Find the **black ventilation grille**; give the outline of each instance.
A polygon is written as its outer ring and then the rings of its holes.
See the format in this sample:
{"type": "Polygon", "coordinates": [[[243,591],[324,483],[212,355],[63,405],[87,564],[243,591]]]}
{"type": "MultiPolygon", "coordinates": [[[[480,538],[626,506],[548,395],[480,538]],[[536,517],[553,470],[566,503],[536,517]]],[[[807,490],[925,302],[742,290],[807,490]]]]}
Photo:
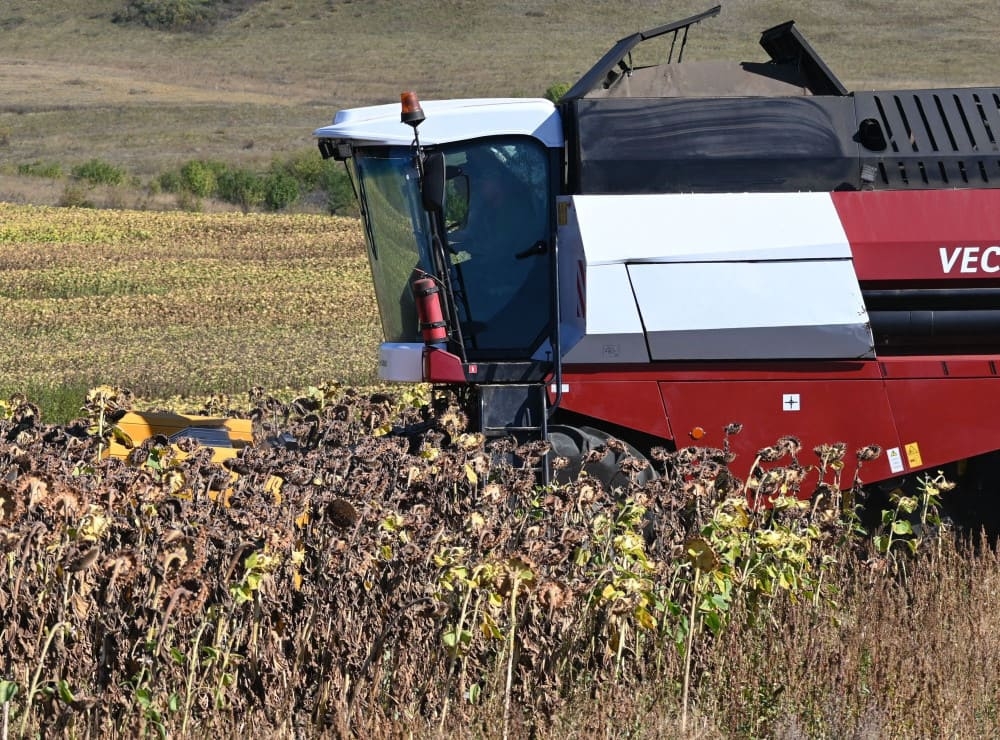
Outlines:
{"type": "Polygon", "coordinates": [[[857,120],[873,119],[881,126],[886,142],[885,151],[874,151],[861,147],[862,163],[872,165],[876,173],[875,187],[898,189],[1000,187],[1000,88],[961,88],[951,89],[855,93],[857,120]]]}

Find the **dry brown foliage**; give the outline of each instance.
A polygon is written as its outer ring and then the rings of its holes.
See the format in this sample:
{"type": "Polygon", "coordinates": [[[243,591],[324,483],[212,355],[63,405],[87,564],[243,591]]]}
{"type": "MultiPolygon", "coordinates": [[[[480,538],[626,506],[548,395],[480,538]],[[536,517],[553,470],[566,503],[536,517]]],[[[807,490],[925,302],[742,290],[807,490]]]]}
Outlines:
{"type": "MultiPolygon", "coordinates": [[[[532,473],[511,464],[510,452],[531,462],[544,448],[485,441],[466,432],[445,397],[426,408],[350,391],[280,403],[258,392],[252,413],[258,440],[225,468],[208,461],[209,451],[188,443],[183,461],[160,439],[146,440],[127,461],[95,460],[98,442],[82,422],[61,427],[43,425],[38,410],[23,398],[0,428],[0,680],[18,689],[7,705],[4,730],[86,737],[117,735],[387,736],[418,735],[586,737],[677,735],[683,650],[667,606],[645,600],[669,595],[692,532],[704,531],[694,499],[711,493],[724,451],[662,453],[666,476],[614,496],[587,478],[548,490],[535,487],[532,473]],[[701,475],[698,461],[715,465],[701,475]]],[[[997,558],[990,550],[960,552],[945,537],[911,567],[908,579],[871,567],[852,555],[855,544],[830,538],[816,555],[842,559],[821,573],[830,581],[822,599],[734,599],[725,629],[698,632],[689,736],[987,736],[996,723],[1000,647],[990,621],[999,601],[997,558]]]]}

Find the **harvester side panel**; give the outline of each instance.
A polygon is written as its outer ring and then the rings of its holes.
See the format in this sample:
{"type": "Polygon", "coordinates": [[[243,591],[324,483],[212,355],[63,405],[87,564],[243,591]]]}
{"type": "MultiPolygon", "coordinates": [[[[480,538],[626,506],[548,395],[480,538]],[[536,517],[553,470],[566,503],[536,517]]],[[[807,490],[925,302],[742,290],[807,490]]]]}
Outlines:
{"type": "MultiPolygon", "coordinates": [[[[673,428],[682,435],[698,426],[708,432],[700,443],[721,446],[723,428],[732,421],[744,424],[744,430],[730,441],[737,456],[733,468],[737,475],[746,476],[759,450],[788,434],[800,439],[804,447],[800,460],[804,464],[818,462],[813,450],[817,445],[844,442],[849,454],[845,459],[844,480],[848,484],[856,469],[855,451],[875,443],[885,450],[899,449],[900,445],[884,382],[880,379],[862,380],[809,374],[750,382],[738,379],[685,382],[667,380],[659,385],[673,428]]],[[[892,468],[898,458],[887,454],[866,464],[865,480],[880,480],[902,472],[892,468]]],[[[679,447],[691,442],[678,439],[679,447]]]]}
{"type": "MultiPolygon", "coordinates": [[[[564,342],[564,347],[573,347],[564,354],[564,363],[606,362],[625,363],[649,362],[650,356],[643,325],[633,292],[626,264],[603,264],[585,268],[585,277],[576,276],[581,286],[578,305],[586,305],[588,313],[585,317],[586,331],[575,343],[564,342]]],[[[571,336],[568,331],[563,336],[571,336]]]]}
{"type": "Polygon", "coordinates": [[[851,263],[850,246],[828,192],[789,194],[677,194],[621,196],[572,196],[566,204],[567,216],[558,238],[585,259],[564,272],[563,332],[565,364],[650,362],[658,360],[872,358],[873,344],[861,292],[851,263]]]}
{"type": "Polygon", "coordinates": [[[833,193],[833,200],[848,235],[879,354],[937,354],[988,353],[1000,351],[1000,189],[980,190],[967,189],[844,193],[833,193]]]}
{"type": "MultiPolygon", "coordinates": [[[[609,371],[607,366],[574,366],[573,375],[563,383],[564,394],[560,408],[660,438],[666,442],[675,438],[664,406],[655,374],[632,373],[627,370],[618,369],[609,371]]],[[[552,384],[549,389],[550,397],[554,397],[555,388],[552,384]]]]}
{"type": "MultiPolygon", "coordinates": [[[[684,362],[631,366],[597,365],[568,367],[564,379],[562,408],[599,420],[659,436],[679,447],[694,444],[722,446],[724,427],[733,422],[743,423],[744,431],[730,440],[738,456],[733,471],[745,477],[759,449],[786,435],[794,435],[803,442],[802,464],[816,463],[813,446],[843,441],[848,447],[844,480],[849,482],[855,471],[855,450],[876,443],[886,451],[880,459],[866,464],[864,479],[869,482],[889,478],[911,468],[900,467],[903,449],[879,362],[874,361],[842,362],[753,362],[684,362]],[[630,398],[626,395],[655,382],[661,397],[661,404],[650,400],[647,392],[630,398]],[[652,419],[662,412],[663,421],[652,419]]],[[[927,430],[914,430],[915,437],[906,441],[929,442],[926,465],[952,460],[931,456],[935,449],[927,430]]],[[[896,381],[912,383],[910,378],[896,381]]]]}
{"type": "Polygon", "coordinates": [[[1000,406],[1000,377],[997,373],[1000,355],[978,357],[918,358],[909,357],[887,358],[881,362],[885,374],[888,397],[899,433],[907,469],[930,468],[1000,449],[1000,428],[997,423],[997,410],[1000,406]]]}

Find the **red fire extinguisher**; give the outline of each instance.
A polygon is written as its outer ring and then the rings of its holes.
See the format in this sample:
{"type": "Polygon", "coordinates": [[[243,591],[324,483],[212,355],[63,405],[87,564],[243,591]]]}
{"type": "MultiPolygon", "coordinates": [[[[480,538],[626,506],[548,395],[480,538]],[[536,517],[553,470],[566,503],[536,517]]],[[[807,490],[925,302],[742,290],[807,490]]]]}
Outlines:
{"type": "Polygon", "coordinates": [[[419,321],[423,339],[426,344],[432,344],[442,342],[447,338],[447,325],[443,318],[440,296],[440,288],[433,279],[426,277],[415,280],[412,285],[419,321]]]}

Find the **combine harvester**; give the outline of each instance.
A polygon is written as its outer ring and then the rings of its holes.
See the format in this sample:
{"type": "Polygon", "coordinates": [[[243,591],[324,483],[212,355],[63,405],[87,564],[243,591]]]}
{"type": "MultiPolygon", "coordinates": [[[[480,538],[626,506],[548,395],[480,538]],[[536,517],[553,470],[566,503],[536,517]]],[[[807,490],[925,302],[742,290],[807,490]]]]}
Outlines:
{"type": "MultiPolygon", "coordinates": [[[[784,435],[797,435],[806,450],[824,443],[846,443],[844,486],[853,479],[855,449],[878,444],[883,454],[864,464],[864,482],[892,485],[918,471],[984,456],[1000,447],[1000,185],[1000,87],[848,92],[790,21],[766,30],[760,40],[767,62],[681,62],[690,29],[720,12],[717,6],[705,13],[621,39],[555,104],[539,99],[482,99],[424,102],[405,92],[401,104],[343,110],[315,133],[323,156],[346,162],[357,188],[385,340],[380,352],[380,375],[385,380],[426,382],[456,388],[476,429],[492,437],[548,438],[556,452],[574,460],[612,435],[639,449],[722,444],[728,423],[746,426],[732,441],[737,475],[747,475],[758,451],[784,435]],[[657,36],[670,49],[665,64],[633,66],[634,47],[657,36]]],[[[962,467],[970,479],[987,474],[991,465],[962,467]]]]}

